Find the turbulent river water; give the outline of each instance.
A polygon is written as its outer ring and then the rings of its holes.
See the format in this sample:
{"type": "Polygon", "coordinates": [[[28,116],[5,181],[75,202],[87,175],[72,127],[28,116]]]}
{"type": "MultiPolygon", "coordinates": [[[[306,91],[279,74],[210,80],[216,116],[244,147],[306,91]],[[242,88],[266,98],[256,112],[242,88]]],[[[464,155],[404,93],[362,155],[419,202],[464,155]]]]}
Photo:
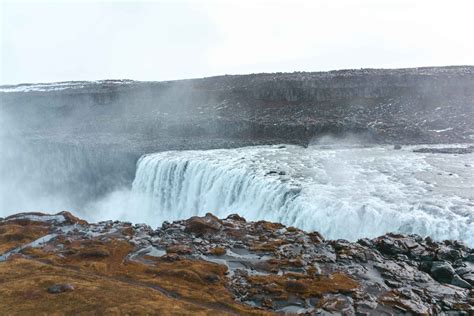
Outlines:
{"type": "Polygon", "coordinates": [[[250,220],[268,220],[295,226],[309,231],[317,230],[327,238],[343,238],[351,240],[364,237],[373,237],[389,232],[414,233],[431,236],[437,239],[460,239],[474,246],[474,154],[455,155],[445,154],[415,153],[412,146],[395,151],[393,147],[321,146],[303,147],[284,145],[200,151],[172,151],[146,155],[139,160],[132,189],[115,192],[90,208],[98,209],[90,219],[121,219],[158,225],[162,222],[186,218],[211,212],[220,217],[236,212],[250,220]]]}

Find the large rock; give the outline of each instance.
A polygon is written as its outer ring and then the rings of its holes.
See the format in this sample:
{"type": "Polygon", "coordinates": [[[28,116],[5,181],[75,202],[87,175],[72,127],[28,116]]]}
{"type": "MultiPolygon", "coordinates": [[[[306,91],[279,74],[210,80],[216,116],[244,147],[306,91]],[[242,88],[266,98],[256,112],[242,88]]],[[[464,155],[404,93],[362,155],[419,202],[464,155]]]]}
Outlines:
{"type": "Polygon", "coordinates": [[[431,276],[436,280],[440,282],[446,283],[450,283],[455,275],[455,271],[451,265],[447,262],[441,261],[434,261],[432,264],[430,271],[431,276]]]}
{"type": "Polygon", "coordinates": [[[184,222],[185,228],[185,233],[192,233],[198,236],[202,236],[214,233],[218,231],[222,228],[222,222],[218,218],[208,212],[204,217],[200,217],[194,216],[184,222]]]}
{"type": "Polygon", "coordinates": [[[454,275],[451,281],[451,284],[462,288],[471,289],[472,287],[467,281],[462,279],[462,278],[457,275],[454,275]]]}
{"type": "Polygon", "coordinates": [[[56,284],[52,286],[51,286],[47,289],[48,293],[53,294],[59,294],[65,292],[74,291],[74,286],[70,284],[66,283],[67,284],[56,284]]]}
{"type": "Polygon", "coordinates": [[[474,286],[474,271],[473,273],[469,273],[462,275],[462,279],[469,283],[470,285],[474,286]]]}

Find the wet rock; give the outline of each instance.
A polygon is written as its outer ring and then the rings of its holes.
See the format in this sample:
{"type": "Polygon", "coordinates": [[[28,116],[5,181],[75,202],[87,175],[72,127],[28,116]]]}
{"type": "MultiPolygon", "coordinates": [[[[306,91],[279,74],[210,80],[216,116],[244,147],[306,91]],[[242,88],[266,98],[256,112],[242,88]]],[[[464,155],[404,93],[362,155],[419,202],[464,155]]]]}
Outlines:
{"type": "Polygon", "coordinates": [[[312,242],[317,243],[325,242],[323,241],[325,240],[324,237],[318,232],[312,232],[308,234],[308,235],[312,242]]]}
{"type": "Polygon", "coordinates": [[[341,295],[332,295],[323,298],[320,303],[318,307],[330,312],[336,312],[340,313],[344,315],[355,315],[355,311],[353,306],[353,302],[352,298],[341,295]]]}
{"type": "Polygon", "coordinates": [[[240,222],[244,222],[244,223],[246,222],[245,218],[244,218],[237,214],[232,214],[228,216],[227,219],[240,222]]]}
{"type": "MultiPolygon", "coordinates": [[[[354,315],[391,314],[432,314],[473,312],[473,298],[466,294],[474,282],[474,274],[468,259],[473,252],[469,247],[454,241],[438,242],[415,235],[389,234],[373,239],[361,239],[356,243],[345,240],[326,240],[317,232],[307,233],[299,229],[265,221],[249,222],[237,215],[232,215],[222,221],[207,213],[205,217],[197,217],[165,224],[154,231],[145,225],[129,225],[118,221],[84,225],[80,228],[58,236],[37,246],[21,250],[18,259],[46,263],[54,261],[55,265],[67,264],[68,270],[89,269],[95,273],[100,272],[122,277],[124,272],[131,279],[144,280],[151,278],[152,282],[167,284],[166,291],[180,302],[174,291],[185,298],[191,293],[206,291],[213,294],[208,297],[213,304],[229,304],[236,303],[251,309],[255,306],[280,313],[326,313],[354,315]],[[222,297],[227,297],[233,301],[221,302],[222,297]]],[[[59,233],[66,221],[50,221],[39,237],[44,236],[51,229],[59,233]]],[[[5,224],[0,221],[0,228],[5,231],[5,224]]]]}
{"type": "Polygon", "coordinates": [[[471,269],[464,266],[462,266],[460,267],[455,269],[456,274],[457,274],[461,276],[468,273],[473,272],[471,269]]]}
{"type": "Polygon", "coordinates": [[[198,236],[202,236],[214,233],[220,230],[222,226],[221,222],[218,218],[208,212],[204,217],[193,217],[188,220],[186,220],[184,224],[186,233],[192,233],[198,236]]]}
{"type": "Polygon", "coordinates": [[[70,284],[66,283],[62,284],[56,284],[52,286],[48,287],[47,291],[51,294],[59,294],[65,292],[74,291],[74,286],[70,284]]]}
{"type": "Polygon", "coordinates": [[[461,258],[462,258],[462,254],[459,250],[455,249],[452,249],[452,245],[448,246],[441,246],[436,252],[436,257],[438,260],[445,261],[455,261],[461,258]]]}
{"type": "Polygon", "coordinates": [[[462,277],[462,279],[469,283],[472,286],[474,286],[474,273],[470,272],[472,273],[463,274],[462,277]]]}
{"type": "Polygon", "coordinates": [[[377,238],[375,242],[375,246],[376,246],[378,250],[384,254],[393,255],[400,254],[404,254],[408,253],[408,251],[405,245],[394,237],[396,237],[390,234],[387,234],[387,235],[377,238]]]}
{"type": "Polygon", "coordinates": [[[450,283],[453,278],[455,274],[455,272],[453,268],[448,262],[440,261],[434,261],[431,266],[430,273],[432,277],[436,280],[440,282],[446,283],[450,283]]]}
{"type": "Polygon", "coordinates": [[[471,284],[457,275],[454,275],[451,281],[451,284],[462,288],[470,289],[472,288],[471,284]]]}
{"type": "Polygon", "coordinates": [[[84,220],[80,219],[69,212],[65,211],[58,213],[62,215],[67,223],[72,224],[87,225],[88,223],[84,220]]]}

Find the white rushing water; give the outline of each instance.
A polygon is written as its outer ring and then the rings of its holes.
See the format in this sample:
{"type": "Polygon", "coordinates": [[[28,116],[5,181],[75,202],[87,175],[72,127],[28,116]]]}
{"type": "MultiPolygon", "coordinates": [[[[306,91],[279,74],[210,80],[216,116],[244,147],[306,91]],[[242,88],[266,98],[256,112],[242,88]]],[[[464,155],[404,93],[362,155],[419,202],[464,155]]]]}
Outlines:
{"type": "Polygon", "coordinates": [[[375,237],[391,231],[429,235],[437,239],[460,239],[474,246],[474,177],[473,154],[460,155],[446,154],[425,154],[412,152],[412,147],[394,151],[392,147],[332,147],[314,146],[307,148],[295,146],[259,146],[234,149],[225,149],[202,151],[173,151],[147,155],[140,159],[131,192],[117,192],[97,207],[110,210],[113,214],[103,212],[104,219],[111,216],[117,218],[117,210],[122,209],[122,218],[157,225],[165,220],[169,221],[212,212],[221,218],[233,213],[238,213],[249,220],[268,220],[295,226],[308,231],[317,230],[327,238],[343,238],[351,240],[364,237],[375,237]]]}

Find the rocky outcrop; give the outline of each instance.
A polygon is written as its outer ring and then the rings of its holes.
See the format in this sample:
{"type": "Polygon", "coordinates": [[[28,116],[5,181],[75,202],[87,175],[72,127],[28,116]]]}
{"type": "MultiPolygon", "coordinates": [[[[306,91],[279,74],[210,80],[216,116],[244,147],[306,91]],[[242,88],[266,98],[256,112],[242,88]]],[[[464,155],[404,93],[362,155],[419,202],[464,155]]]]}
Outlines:
{"type": "Polygon", "coordinates": [[[270,314],[276,312],[312,314],[376,315],[383,314],[452,314],[467,315],[474,312],[474,250],[457,241],[438,242],[415,235],[388,234],[371,240],[363,239],[355,243],[342,240],[325,240],[318,232],[307,233],[296,228],[264,221],[249,222],[235,214],[223,220],[210,215],[165,224],[155,230],[146,225],[112,221],[89,224],[65,212],[54,215],[35,213],[22,213],[0,220],[0,314],[49,313],[120,313],[231,314],[270,314]]]}

